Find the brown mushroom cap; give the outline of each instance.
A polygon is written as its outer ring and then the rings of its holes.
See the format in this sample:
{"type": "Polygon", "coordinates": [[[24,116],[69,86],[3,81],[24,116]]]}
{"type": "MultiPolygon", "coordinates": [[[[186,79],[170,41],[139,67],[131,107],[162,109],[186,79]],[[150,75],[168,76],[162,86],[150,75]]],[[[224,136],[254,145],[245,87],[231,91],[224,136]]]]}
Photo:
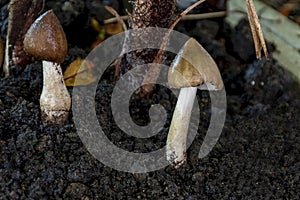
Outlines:
{"type": "Polygon", "coordinates": [[[223,82],[217,66],[215,62],[207,52],[195,39],[191,38],[185,44],[175,58],[172,64],[168,74],[168,82],[170,87],[178,88],[189,87],[195,87],[207,83],[212,85],[214,89],[222,89],[223,85],[223,82]]]}
{"type": "Polygon", "coordinates": [[[65,59],[67,52],[67,42],[65,34],[61,25],[58,19],[52,10],[49,10],[42,15],[36,19],[27,32],[24,39],[24,50],[30,55],[37,59],[55,62],[58,63],[62,63],[65,59]]]}

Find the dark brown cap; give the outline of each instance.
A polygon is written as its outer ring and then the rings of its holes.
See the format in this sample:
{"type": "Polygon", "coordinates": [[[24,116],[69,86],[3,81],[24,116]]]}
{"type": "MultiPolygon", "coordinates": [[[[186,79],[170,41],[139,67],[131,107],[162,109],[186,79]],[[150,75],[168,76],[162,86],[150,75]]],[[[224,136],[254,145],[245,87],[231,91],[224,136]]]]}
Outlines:
{"type": "Polygon", "coordinates": [[[52,10],[49,10],[42,15],[36,19],[27,32],[24,39],[24,50],[30,55],[37,59],[55,62],[58,63],[62,63],[65,59],[67,52],[67,42],[65,34],[61,25],[58,19],[52,10]]]}

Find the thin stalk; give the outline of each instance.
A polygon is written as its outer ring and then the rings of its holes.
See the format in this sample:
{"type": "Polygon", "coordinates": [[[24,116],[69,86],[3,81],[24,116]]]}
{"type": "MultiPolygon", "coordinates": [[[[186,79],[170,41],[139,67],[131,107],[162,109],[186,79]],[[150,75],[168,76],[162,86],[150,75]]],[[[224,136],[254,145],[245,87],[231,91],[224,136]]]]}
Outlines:
{"type": "MultiPolygon", "coordinates": [[[[199,20],[213,18],[223,17],[226,16],[226,11],[221,11],[217,12],[212,12],[197,14],[189,14],[185,16],[183,16],[181,20],[185,21],[186,20],[199,20]]],[[[116,17],[112,17],[114,18],[111,18],[104,20],[104,24],[109,24],[113,23],[118,22],[118,18],[116,17]]],[[[121,19],[125,21],[129,19],[128,15],[124,15],[126,16],[120,16],[120,20],[121,19]]]]}
{"type": "Polygon", "coordinates": [[[186,159],[186,144],[191,114],[194,102],[196,96],[197,88],[195,87],[189,87],[185,88],[181,88],[180,91],[177,102],[172,119],[167,139],[166,149],[167,149],[166,156],[167,154],[167,160],[173,163],[175,167],[178,167],[184,163],[186,159]]]}

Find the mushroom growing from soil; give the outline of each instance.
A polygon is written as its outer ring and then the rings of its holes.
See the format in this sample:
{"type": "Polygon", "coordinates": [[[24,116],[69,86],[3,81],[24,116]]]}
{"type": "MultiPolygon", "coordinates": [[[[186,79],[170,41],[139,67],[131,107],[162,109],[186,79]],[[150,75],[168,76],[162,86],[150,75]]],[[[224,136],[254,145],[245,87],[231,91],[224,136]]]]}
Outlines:
{"type": "Polygon", "coordinates": [[[71,98],[65,85],[60,65],[65,59],[67,52],[67,42],[65,34],[59,21],[51,9],[36,19],[27,32],[24,39],[24,50],[30,55],[37,59],[42,60],[43,70],[43,87],[40,99],[40,104],[42,115],[42,121],[60,125],[64,123],[68,117],[69,110],[71,105],[71,98]]]}
{"type": "Polygon", "coordinates": [[[186,42],[177,55],[174,60],[169,71],[168,78],[169,86],[175,88],[181,88],[180,91],[177,102],[172,119],[167,139],[167,160],[174,164],[176,168],[185,162],[186,156],[186,143],[190,119],[194,101],[195,99],[198,86],[206,88],[209,90],[219,90],[223,88],[223,82],[217,66],[213,59],[211,57],[206,51],[195,39],[191,38],[186,42]]]}

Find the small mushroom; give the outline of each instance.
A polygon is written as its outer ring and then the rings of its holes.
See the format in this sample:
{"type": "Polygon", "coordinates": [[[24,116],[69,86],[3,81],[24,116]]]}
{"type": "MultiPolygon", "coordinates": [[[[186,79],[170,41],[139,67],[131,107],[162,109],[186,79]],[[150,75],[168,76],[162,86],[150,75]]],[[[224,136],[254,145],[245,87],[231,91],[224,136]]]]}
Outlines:
{"type": "Polygon", "coordinates": [[[60,65],[65,59],[67,52],[67,39],[59,21],[51,9],[36,19],[36,20],[31,26],[26,34],[23,42],[26,53],[37,59],[42,60],[43,70],[43,87],[40,99],[40,104],[42,115],[42,121],[60,125],[64,123],[68,117],[69,110],[71,105],[71,99],[63,79],[62,71],[60,65]]]}
{"type": "Polygon", "coordinates": [[[170,87],[177,88],[181,88],[172,119],[167,139],[167,144],[166,148],[167,160],[174,164],[176,168],[185,162],[186,158],[186,143],[190,119],[194,101],[198,87],[210,90],[219,90],[223,88],[223,82],[217,66],[213,59],[211,57],[206,51],[195,39],[191,38],[185,44],[175,58],[169,71],[168,78],[168,83],[170,87]]]}

